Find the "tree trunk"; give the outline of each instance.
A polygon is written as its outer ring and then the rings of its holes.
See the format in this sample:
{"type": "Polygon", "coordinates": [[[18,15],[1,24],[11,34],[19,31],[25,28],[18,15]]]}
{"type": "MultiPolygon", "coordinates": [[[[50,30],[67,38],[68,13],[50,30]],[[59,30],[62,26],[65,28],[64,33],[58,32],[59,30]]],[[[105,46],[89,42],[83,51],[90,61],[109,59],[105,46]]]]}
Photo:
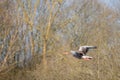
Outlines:
{"type": "Polygon", "coordinates": [[[48,40],[44,39],[43,50],[43,63],[45,71],[47,68],[47,62],[46,57],[46,53],[47,49],[46,51],[47,47],[47,41],[48,40]]]}

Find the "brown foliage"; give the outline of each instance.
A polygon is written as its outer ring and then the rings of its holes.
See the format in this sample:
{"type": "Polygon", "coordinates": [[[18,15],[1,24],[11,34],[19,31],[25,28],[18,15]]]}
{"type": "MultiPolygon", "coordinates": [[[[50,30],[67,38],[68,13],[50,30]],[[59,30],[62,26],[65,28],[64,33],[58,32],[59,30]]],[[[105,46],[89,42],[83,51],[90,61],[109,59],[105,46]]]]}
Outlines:
{"type": "Polygon", "coordinates": [[[22,1],[18,0],[14,2],[10,0],[11,4],[7,4],[10,3],[6,1],[4,5],[0,5],[0,31],[1,29],[0,37],[2,44],[0,44],[0,57],[5,53],[4,57],[1,57],[0,66],[0,79],[7,80],[5,79],[12,80],[68,80],[117,80],[120,78],[119,67],[120,67],[119,62],[120,57],[119,50],[120,45],[119,36],[120,38],[119,29],[119,25],[117,22],[119,15],[109,9],[98,4],[96,0],[77,0],[70,4],[69,7],[65,6],[65,0],[57,0],[59,1],[54,0],[48,1],[50,0],[44,0],[41,4],[41,0],[37,0],[34,2],[26,0],[22,1]],[[98,47],[98,49],[94,51],[90,51],[88,55],[94,56],[93,60],[89,61],[80,60],[76,59],[70,55],[66,56],[62,53],[66,51],[75,50],[81,45],[94,45],[98,47]],[[14,4],[15,8],[11,5],[13,4],[14,4]],[[10,6],[6,8],[5,5],[10,6]],[[16,68],[14,67],[19,66],[16,68]]]}

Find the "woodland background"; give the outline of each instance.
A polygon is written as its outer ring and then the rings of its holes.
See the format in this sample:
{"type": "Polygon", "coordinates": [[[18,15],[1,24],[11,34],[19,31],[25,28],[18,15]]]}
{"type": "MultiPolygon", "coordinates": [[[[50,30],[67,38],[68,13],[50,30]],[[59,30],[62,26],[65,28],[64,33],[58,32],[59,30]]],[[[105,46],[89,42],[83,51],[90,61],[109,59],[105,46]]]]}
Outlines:
{"type": "MultiPolygon", "coordinates": [[[[120,10],[119,3],[114,7],[110,7],[102,2],[102,0],[0,0],[0,80],[119,80],[120,78],[120,50],[119,52],[120,44],[120,10]],[[65,51],[78,50],[80,45],[94,45],[98,47],[97,50],[90,51],[88,55],[94,56],[93,60],[87,61],[79,60],[69,55],[68,56],[61,54],[65,51]]],[[[105,1],[111,1],[107,0],[105,1]]],[[[120,1],[116,0],[114,1],[120,1]]],[[[110,0],[113,1],[115,0],[110,0]]]]}

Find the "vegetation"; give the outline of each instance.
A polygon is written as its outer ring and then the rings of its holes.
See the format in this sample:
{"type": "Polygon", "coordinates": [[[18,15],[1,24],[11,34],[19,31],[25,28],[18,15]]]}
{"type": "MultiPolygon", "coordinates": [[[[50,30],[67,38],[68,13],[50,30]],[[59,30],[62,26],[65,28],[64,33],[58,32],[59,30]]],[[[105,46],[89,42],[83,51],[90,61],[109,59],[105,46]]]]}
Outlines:
{"type": "Polygon", "coordinates": [[[2,0],[0,3],[0,80],[119,80],[120,76],[120,63],[119,65],[120,59],[120,51],[119,53],[120,41],[119,39],[120,35],[120,26],[119,22],[120,16],[117,12],[113,11],[106,6],[101,5],[97,0],[2,0]],[[93,55],[94,59],[89,61],[79,60],[75,58],[70,55],[64,55],[62,54],[64,51],[77,50],[80,45],[94,45],[98,47],[98,49],[94,51],[90,51],[88,55],[93,55]]]}

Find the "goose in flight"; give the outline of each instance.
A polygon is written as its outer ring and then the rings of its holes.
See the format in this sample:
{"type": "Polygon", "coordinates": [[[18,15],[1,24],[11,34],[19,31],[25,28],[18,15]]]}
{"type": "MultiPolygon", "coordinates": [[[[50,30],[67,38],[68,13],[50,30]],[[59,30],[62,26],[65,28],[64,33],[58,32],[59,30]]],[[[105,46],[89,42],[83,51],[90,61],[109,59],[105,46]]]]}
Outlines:
{"type": "Polygon", "coordinates": [[[77,51],[72,51],[63,53],[65,54],[69,54],[70,53],[75,57],[79,59],[89,60],[93,58],[91,57],[86,55],[89,50],[92,49],[96,49],[98,47],[94,46],[80,46],[79,50],[77,51]]]}

